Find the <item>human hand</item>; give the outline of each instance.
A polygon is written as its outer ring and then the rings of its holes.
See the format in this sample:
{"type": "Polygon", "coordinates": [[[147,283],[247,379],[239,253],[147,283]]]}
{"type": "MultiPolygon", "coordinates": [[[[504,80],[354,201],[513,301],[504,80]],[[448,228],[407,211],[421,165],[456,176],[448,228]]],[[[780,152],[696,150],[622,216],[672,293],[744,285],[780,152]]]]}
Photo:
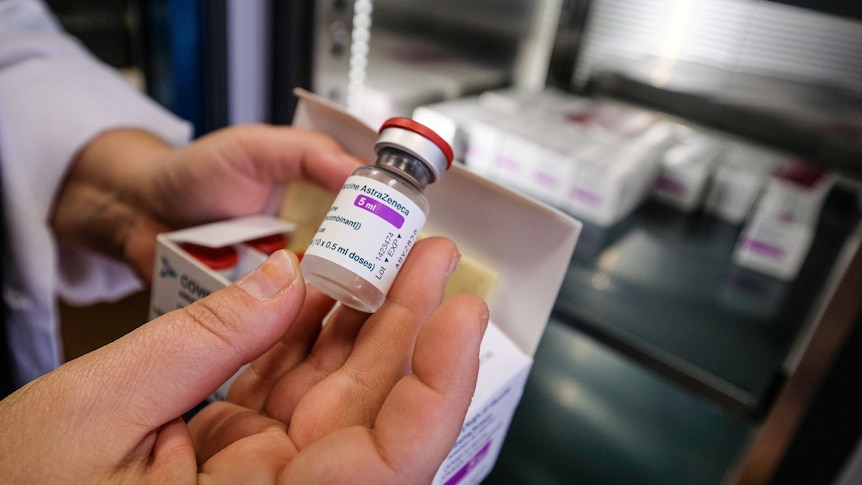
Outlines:
{"type": "MultiPolygon", "coordinates": [[[[291,463],[284,471],[288,483],[303,482],[303,477],[314,477],[311,483],[428,483],[457,437],[473,391],[478,370],[478,345],[487,322],[487,307],[477,298],[463,296],[438,308],[448,278],[459,259],[455,248],[446,239],[423,240],[417,245],[380,310],[370,316],[342,305],[322,329],[319,322],[330,310],[332,300],[311,288],[295,324],[280,342],[255,362],[233,383],[226,403],[216,403],[203,410],[190,425],[200,440],[197,459],[215,470],[229,470],[236,466],[232,456],[221,456],[236,437],[250,435],[268,427],[281,430],[269,438],[279,442],[283,461],[291,463]],[[428,440],[432,427],[449,428],[433,430],[439,435],[428,440]],[[447,388],[461,390],[447,395],[447,388]]],[[[234,470],[234,478],[245,476],[234,470]]]]}
{"type": "Polygon", "coordinates": [[[254,483],[428,483],[456,439],[476,384],[479,345],[488,318],[487,307],[479,298],[463,295],[440,303],[446,281],[458,259],[456,248],[446,239],[430,238],[417,243],[382,308],[371,316],[340,307],[322,329],[320,320],[333,303],[303,283],[293,256],[283,250],[235,284],[189,306],[156,319],[115,342],[71,362],[31,383],[0,403],[0,472],[12,483],[83,483],[107,481],[254,483]],[[186,425],[177,417],[196,404],[245,363],[263,354],[230,389],[230,403],[212,403],[186,425]]]}
{"type": "Polygon", "coordinates": [[[140,130],[120,129],[105,133],[89,144],[76,159],[56,200],[52,225],[59,239],[129,262],[146,282],[151,280],[156,235],[161,232],[220,219],[256,214],[262,211],[281,182],[307,179],[335,192],[361,161],[345,153],[333,139],[319,132],[266,125],[243,125],[223,129],[203,137],[182,148],[172,148],[156,137],[140,130]]]}

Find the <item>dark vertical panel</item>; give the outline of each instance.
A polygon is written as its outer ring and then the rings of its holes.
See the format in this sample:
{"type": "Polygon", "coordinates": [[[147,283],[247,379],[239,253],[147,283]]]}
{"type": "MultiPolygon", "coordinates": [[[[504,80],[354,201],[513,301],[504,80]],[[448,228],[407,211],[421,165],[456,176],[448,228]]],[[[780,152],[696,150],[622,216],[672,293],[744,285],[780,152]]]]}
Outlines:
{"type": "Polygon", "coordinates": [[[828,376],[824,380],[810,410],[774,476],[772,483],[776,485],[788,483],[816,483],[825,484],[833,482],[862,434],[862,386],[858,383],[862,364],[862,319],[858,319],[854,330],[828,376]]]}
{"type": "Polygon", "coordinates": [[[272,4],[273,18],[272,35],[272,107],[271,120],[277,124],[289,124],[292,120],[296,104],[296,99],[292,92],[296,86],[311,90],[311,83],[313,36],[314,2],[298,0],[274,0],[272,4]]]}
{"type": "Polygon", "coordinates": [[[228,104],[227,57],[227,0],[207,0],[202,13],[203,17],[203,38],[202,69],[203,73],[202,86],[203,91],[202,102],[202,133],[209,132],[227,126],[229,114],[228,104]]]}
{"type": "Polygon", "coordinates": [[[178,116],[194,123],[196,135],[201,135],[227,125],[227,87],[226,0],[138,0],[141,23],[137,37],[139,54],[146,81],[147,93],[178,116]]]}

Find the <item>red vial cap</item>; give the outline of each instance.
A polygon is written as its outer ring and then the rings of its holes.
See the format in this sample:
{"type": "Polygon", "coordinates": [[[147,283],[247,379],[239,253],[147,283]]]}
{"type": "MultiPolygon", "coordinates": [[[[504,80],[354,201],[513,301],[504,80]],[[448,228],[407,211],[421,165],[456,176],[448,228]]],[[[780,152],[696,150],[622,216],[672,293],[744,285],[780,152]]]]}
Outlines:
{"type": "Polygon", "coordinates": [[[238,253],[233,247],[229,246],[215,248],[189,243],[180,243],[181,248],[210,268],[217,271],[227,269],[235,266],[238,262],[238,253]]]}
{"type": "Polygon", "coordinates": [[[447,161],[446,169],[448,170],[454,158],[454,154],[452,149],[448,142],[447,142],[435,132],[429,128],[411,119],[404,117],[395,117],[389,119],[383,123],[378,133],[379,134],[388,128],[399,128],[411,131],[420,135],[433,142],[443,153],[447,161]]]}
{"type": "Polygon", "coordinates": [[[245,243],[263,253],[267,254],[271,254],[286,247],[287,239],[284,234],[274,234],[276,235],[267,236],[248,241],[245,243]]]}

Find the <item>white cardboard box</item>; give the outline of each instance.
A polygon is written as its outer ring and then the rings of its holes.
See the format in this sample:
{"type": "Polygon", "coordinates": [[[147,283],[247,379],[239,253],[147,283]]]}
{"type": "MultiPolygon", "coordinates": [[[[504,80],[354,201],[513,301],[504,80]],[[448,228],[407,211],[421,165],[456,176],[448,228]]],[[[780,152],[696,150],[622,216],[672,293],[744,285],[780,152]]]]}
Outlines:
{"type": "Polygon", "coordinates": [[[241,243],[262,237],[281,233],[285,234],[293,230],[295,224],[270,216],[252,216],[247,218],[234,219],[176,231],[158,235],[155,266],[149,313],[151,319],[184,306],[230,284],[233,279],[210,269],[200,261],[192,257],[181,248],[181,243],[193,243],[201,246],[218,248],[232,245],[237,251],[239,256],[234,273],[237,277],[248,272],[265,261],[267,255],[241,243]]]}
{"type": "Polygon", "coordinates": [[[565,210],[601,226],[610,226],[617,223],[634,211],[648,195],[660,170],[660,156],[672,141],[672,126],[669,122],[659,121],[635,138],[604,145],[590,155],[579,160],[579,165],[565,191],[565,196],[562,203],[565,210]]]}
{"type": "MultiPolygon", "coordinates": [[[[429,187],[426,192],[432,209],[423,234],[445,236],[456,242],[462,254],[494,272],[495,280],[491,293],[486,296],[492,321],[482,343],[479,377],[475,394],[457,443],[438,471],[433,484],[478,484],[490,471],[495,463],[533,362],[533,356],[541,338],[581,229],[579,222],[553,208],[501,186],[454,164],[440,182],[429,187]]],[[[192,259],[178,247],[178,238],[192,238],[196,243],[205,243],[208,236],[217,245],[229,244],[289,229],[291,225],[270,217],[257,217],[223,222],[159,236],[151,310],[153,316],[186,304],[228,284],[225,278],[192,259]]],[[[377,132],[334,105],[303,91],[297,91],[300,100],[294,120],[295,126],[319,130],[329,134],[355,155],[370,161],[375,158],[373,147],[377,132]]],[[[253,251],[241,251],[240,265],[259,263],[264,256],[253,251]]],[[[240,274],[254,266],[240,268],[240,274]]]]}
{"type": "Polygon", "coordinates": [[[766,147],[742,141],[731,141],[726,144],[720,156],[710,185],[703,202],[704,210],[730,223],[739,224],[745,221],[755,204],[763,186],[769,175],[785,161],[786,155],[766,147]]]}
{"type": "Polygon", "coordinates": [[[733,254],[735,264],[784,280],[792,280],[797,276],[807,256],[815,234],[823,203],[836,178],[834,174],[825,169],[800,160],[789,162],[769,177],[750,218],[746,221],[733,254]]]}
{"type": "Polygon", "coordinates": [[[487,115],[487,111],[478,102],[478,97],[472,96],[417,107],[413,112],[412,117],[415,121],[423,124],[433,130],[452,146],[455,159],[466,162],[466,151],[469,138],[465,132],[465,125],[469,120],[487,115]]]}
{"type": "Polygon", "coordinates": [[[666,151],[661,158],[661,170],[652,189],[652,194],[654,198],[687,213],[699,209],[714,171],[714,166],[721,149],[721,144],[719,140],[707,134],[692,130],[682,136],[680,142],[666,151]]]}

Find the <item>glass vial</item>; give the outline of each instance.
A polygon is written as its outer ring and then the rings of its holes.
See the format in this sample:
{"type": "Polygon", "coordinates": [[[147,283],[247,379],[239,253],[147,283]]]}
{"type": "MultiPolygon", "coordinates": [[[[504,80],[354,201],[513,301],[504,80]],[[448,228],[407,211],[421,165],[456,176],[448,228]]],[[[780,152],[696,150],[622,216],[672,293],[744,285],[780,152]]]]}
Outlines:
{"type": "Polygon", "coordinates": [[[302,258],[300,269],[305,279],[322,292],[350,307],[366,312],[374,312],[381,306],[397,274],[418,237],[428,215],[429,207],[423,191],[428,184],[437,181],[451,165],[453,154],[449,144],[427,127],[407,118],[392,118],[383,123],[375,147],[378,157],[375,164],[358,168],[346,181],[302,258]]]}

